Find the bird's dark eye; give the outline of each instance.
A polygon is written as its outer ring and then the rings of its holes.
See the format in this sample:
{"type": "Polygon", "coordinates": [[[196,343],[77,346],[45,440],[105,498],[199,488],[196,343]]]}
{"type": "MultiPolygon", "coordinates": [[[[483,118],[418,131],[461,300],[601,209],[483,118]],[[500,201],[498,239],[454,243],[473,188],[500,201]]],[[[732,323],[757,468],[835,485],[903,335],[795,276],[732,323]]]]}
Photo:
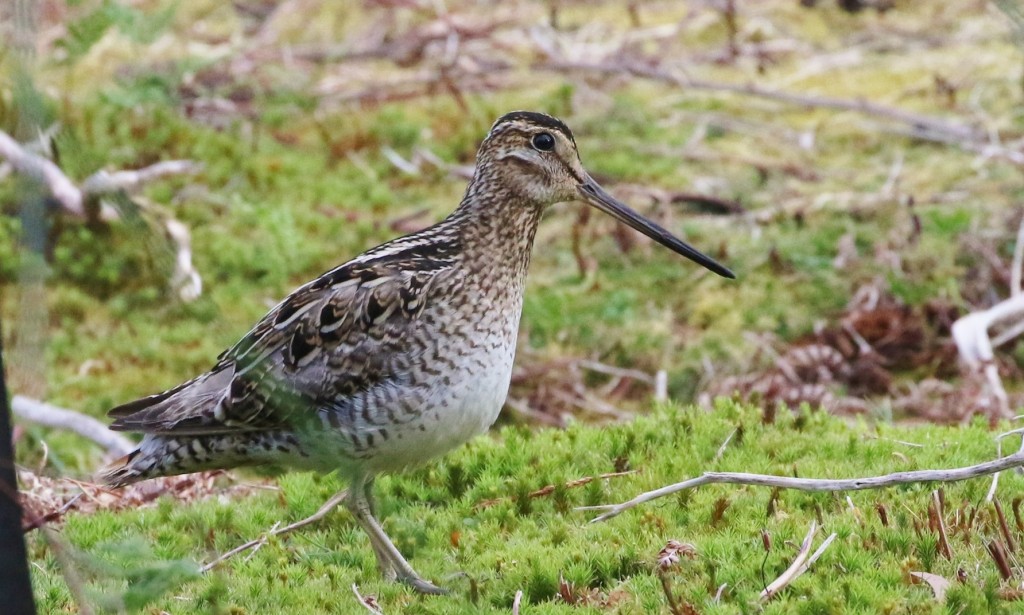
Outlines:
{"type": "Polygon", "coordinates": [[[553,151],[555,144],[555,138],[549,133],[544,132],[537,134],[533,137],[532,142],[533,147],[540,151],[553,151]]]}

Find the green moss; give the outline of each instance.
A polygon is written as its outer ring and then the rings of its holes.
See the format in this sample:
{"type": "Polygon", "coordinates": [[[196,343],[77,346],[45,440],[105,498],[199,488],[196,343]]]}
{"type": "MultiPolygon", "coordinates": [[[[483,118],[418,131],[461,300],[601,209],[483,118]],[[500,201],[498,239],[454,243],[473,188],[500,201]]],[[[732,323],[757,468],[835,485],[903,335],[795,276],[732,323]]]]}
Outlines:
{"type": "MultiPolygon", "coordinates": [[[[937,554],[937,536],[926,525],[932,486],[922,485],[848,494],[817,494],[732,486],[712,486],[654,502],[598,525],[586,524],[592,513],[576,512],[574,507],[610,503],[711,469],[826,477],[866,476],[901,469],[968,465],[994,456],[992,433],[979,424],[961,428],[886,428],[882,438],[867,424],[853,425],[822,415],[780,415],[774,425],[763,425],[759,410],[722,401],[713,412],[670,405],[628,424],[531,433],[514,427],[476,441],[435,464],[406,475],[381,477],[377,496],[387,531],[422,574],[451,586],[454,596],[427,599],[379,579],[367,539],[343,510],[317,525],[270,541],[255,553],[236,557],[215,574],[194,579],[179,576],[171,596],[153,590],[148,608],[204,613],[216,606],[262,613],[289,603],[316,604],[323,592],[334,592],[333,612],[349,612],[355,604],[348,588],[355,582],[363,593],[375,595],[387,612],[502,612],[518,589],[538,612],[575,612],[560,599],[559,579],[598,593],[624,589],[626,613],[664,604],[654,562],[658,551],[669,538],[694,543],[698,553],[668,573],[674,593],[707,612],[747,611],[763,586],[789,565],[810,521],[816,520],[837,539],[812,569],[767,606],[767,612],[876,612],[915,606],[915,612],[944,612],[926,588],[908,585],[908,570],[928,571],[954,580],[958,569],[970,571],[967,581],[951,587],[949,604],[1006,606],[994,593],[1003,586],[979,536],[998,536],[997,520],[982,499],[989,483],[983,479],[944,487],[952,560],[937,554]],[[536,489],[610,471],[624,454],[637,474],[530,497],[536,489]],[[715,459],[720,443],[740,424],[745,432],[715,459]],[[955,522],[953,509],[966,516],[977,510],[973,528],[955,522]],[[711,600],[721,583],[728,584],[719,605],[711,600]],[[760,533],[771,535],[774,548],[766,554],[760,533]],[[888,511],[888,524],[883,524],[877,508],[888,511]],[[898,440],[918,442],[922,448],[909,448],[898,440]]],[[[340,484],[308,474],[283,476],[281,496],[258,491],[241,502],[206,500],[179,506],[165,498],[153,509],[69,516],[62,534],[74,550],[108,562],[88,583],[115,594],[123,572],[137,565],[136,556],[108,559],[103,547],[128,538],[155,550],[148,563],[153,571],[182,560],[204,561],[267,530],[274,522],[289,523],[312,513],[340,484]]],[[[45,613],[60,610],[70,603],[59,568],[38,536],[32,535],[37,594],[45,613]]],[[[1021,476],[1003,476],[998,492],[1008,497],[1024,486],[1021,476]]]]}
{"type": "MultiPolygon", "coordinates": [[[[387,146],[410,158],[422,147],[449,163],[468,164],[493,118],[513,108],[536,108],[561,115],[574,127],[583,162],[614,190],[619,182],[735,199],[749,215],[715,217],[635,192],[626,199],[736,269],[739,282],[722,281],[654,246],[619,249],[608,221],[593,215],[579,247],[597,268],[581,276],[569,242],[579,204],[555,207],[542,224],[525,304],[520,345],[542,356],[587,356],[618,365],[668,371],[671,396],[690,402],[705,382],[708,360],[720,374],[747,365],[763,333],[791,342],[836,317],[859,287],[878,278],[911,307],[939,297],[962,304],[960,288],[980,258],[961,249],[964,234],[995,238],[993,252],[1008,261],[1022,187],[1016,166],[870,128],[861,116],[638,80],[580,81],[532,71],[516,90],[353,107],[320,96],[318,86],[332,78],[328,63],[305,74],[271,59],[251,76],[224,69],[215,49],[247,35],[245,17],[226,3],[70,3],[58,50],[33,66],[32,87],[15,68],[13,52],[0,57],[0,127],[24,139],[26,126],[61,122],[56,144],[61,167],[77,181],[102,168],[137,168],[163,159],[188,158],[203,163],[199,176],[162,179],[143,193],[191,228],[195,263],[205,280],[204,297],[184,306],[167,291],[167,244],[146,225],[120,224],[97,230],[68,222],[54,244],[46,286],[46,400],[100,416],[112,405],[174,385],[204,369],[292,287],[396,234],[392,221],[422,211],[415,224],[433,223],[456,205],[466,182],[424,163],[418,175],[401,175],[380,151],[387,146]],[[201,98],[238,100],[239,111],[209,120],[188,105],[201,98]],[[850,234],[857,257],[837,270],[838,243],[850,234]],[[902,160],[897,184],[890,182],[895,160],[902,160]],[[878,254],[899,254],[896,268],[878,254]],[[813,132],[813,148],[798,145],[813,132]]],[[[666,608],[652,559],[668,537],[696,543],[701,554],[671,574],[676,594],[706,613],[755,612],[759,585],[785,568],[810,519],[819,517],[840,537],[814,569],[762,612],[956,612],[1011,611],[979,537],[955,546],[953,562],[935,555],[935,537],[926,531],[927,486],[850,495],[858,515],[842,497],[719,487],[675,495],[603,525],[588,526],[575,506],[604,504],[711,468],[842,476],[966,463],[993,456],[989,433],[977,423],[961,430],[877,428],[886,438],[920,441],[926,448],[911,450],[868,437],[872,428],[814,415],[763,426],[756,410],[722,403],[712,416],[674,405],[655,410],[633,401],[644,417],[632,425],[550,432],[508,428],[410,476],[381,478],[377,487],[388,530],[420,569],[437,580],[458,572],[455,598],[420,598],[379,581],[366,539],[343,512],[300,534],[269,541],[252,559],[236,558],[221,572],[171,588],[152,588],[139,600],[172,612],[266,613],[306,605],[313,612],[353,612],[350,585],[378,595],[387,613],[507,612],[519,588],[532,612],[658,612],[666,608]],[[906,571],[926,568],[953,580],[958,567],[970,571],[967,582],[952,584],[944,607],[932,603],[928,588],[908,585],[906,571]],[[561,605],[559,574],[579,588],[628,596],[619,607],[561,605]],[[639,473],[568,489],[566,481],[625,467],[639,473]],[[715,460],[720,442],[740,424],[744,432],[715,460]],[[759,549],[762,528],[776,539],[768,557],[759,549]],[[886,507],[892,523],[881,526],[874,505],[886,507]],[[529,494],[549,484],[557,487],[543,499],[529,494]],[[726,582],[721,602],[709,599],[726,582]]],[[[1020,126],[1017,50],[1000,38],[973,8],[901,4],[885,16],[886,32],[935,32],[937,41],[905,53],[887,44],[864,47],[882,18],[848,15],[825,3],[810,11],[780,0],[740,9],[742,36],[764,27],[815,52],[774,54],[755,74],[750,56],[733,63],[694,61],[692,78],[881,102],[934,115],[965,115],[968,103],[1004,130],[1020,126]],[[943,107],[931,84],[942,75],[962,88],[952,108],[943,107]],[[818,52],[842,59],[821,71],[818,52]]],[[[133,560],[208,560],[274,525],[309,515],[341,485],[334,479],[299,474],[282,477],[283,496],[259,493],[245,502],[160,503],[152,509],[71,518],[66,531],[74,549],[120,567],[87,580],[95,589],[125,601],[133,560]]],[[[635,40],[635,52],[659,54],[675,43],[710,57],[726,45],[724,23],[716,12],[663,2],[638,9],[645,28],[685,24],[674,41],[635,40]]],[[[20,184],[0,181],[0,307],[8,349],[19,336],[20,184]]],[[[376,14],[321,3],[317,19],[278,15],[272,28],[284,45],[334,44],[363,37],[376,14]]],[[[18,444],[20,463],[85,477],[99,464],[102,451],[70,434],[28,427],[18,444]]],[[[49,611],[68,608],[70,598],[50,549],[34,537],[37,597],[49,611]]],[[[619,29],[626,20],[620,6],[570,4],[558,9],[567,33],[592,22],[619,29]]],[[[988,484],[980,480],[947,489],[947,501],[965,510],[978,506],[988,484]]],[[[996,536],[990,512],[978,513],[985,537],[996,536]]],[[[1007,476],[999,492],[1019,490],[1019,477],[1007,476]]],[[[398,74],[400,67],[380,65],[382,81],[398,74]]]]}

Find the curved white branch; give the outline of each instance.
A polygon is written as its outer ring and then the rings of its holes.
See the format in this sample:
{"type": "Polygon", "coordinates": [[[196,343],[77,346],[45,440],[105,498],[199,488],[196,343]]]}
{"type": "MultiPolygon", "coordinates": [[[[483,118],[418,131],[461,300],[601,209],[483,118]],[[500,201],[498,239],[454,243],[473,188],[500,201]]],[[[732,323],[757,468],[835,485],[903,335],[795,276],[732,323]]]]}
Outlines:
{"type": "Polygon", "coordinates": [[[0,129],[0,156],[4,157],[16,171],[34,178],[47,186],[53,196],[69,214],[84,219],[86,215],[83,193],[61,170],[57,165],[43,157],[29,151],[6,133],[0,129]]]}
{"type": "Polygon", "coordinates": [[[103,423],[89,416],[16,394],[10,402],[14,415],[24,420],[49,427],[69,430],[98,444],[111,453],[119,456],[127,454],[137,447],[133,442],[120,434],[111,430],[103,423]]]}

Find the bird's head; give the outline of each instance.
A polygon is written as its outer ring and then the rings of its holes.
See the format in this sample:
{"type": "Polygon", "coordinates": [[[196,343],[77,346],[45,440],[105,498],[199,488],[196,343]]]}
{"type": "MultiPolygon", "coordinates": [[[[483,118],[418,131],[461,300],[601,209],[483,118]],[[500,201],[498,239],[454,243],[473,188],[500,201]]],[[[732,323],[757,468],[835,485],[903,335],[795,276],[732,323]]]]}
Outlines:
{"type": "Polygon", "coordinates": [[[646,235],[661,244],[724,277],[735,278],[730,270],[676,237],[662,227],[638,214],[604,190],[583,167],[572,132],[561,120],[545,114],[525,111],[516,111],[504,115],[495,122],[479,150],[477,160],[477,174],[487,173],[491,184],[497,182],[503,188],[529,203],[541,207],[564,201],[582,200],[646,235]]]}

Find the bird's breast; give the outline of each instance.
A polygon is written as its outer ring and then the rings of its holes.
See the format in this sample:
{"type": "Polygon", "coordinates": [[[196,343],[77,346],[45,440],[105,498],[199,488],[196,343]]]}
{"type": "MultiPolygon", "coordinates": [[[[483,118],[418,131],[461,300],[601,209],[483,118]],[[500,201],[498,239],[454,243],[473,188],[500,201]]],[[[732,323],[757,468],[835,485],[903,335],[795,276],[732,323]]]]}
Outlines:
{"type": "Polygon", "coordinates": [[[413,379],[417,407],[409,414],[415,418],[391,427],[387,442],[379,442],[364,462],[374,471],[395,471],[420,464],[445,453],[486,431],[498,417],[507,395],[511,379],[522,304],[521,290],[513,285],[505,297],[493,292],[464,292],[461,303],[454,302],[426,316],[434,323],[435,333],[423,332],[431,337],[425,344],[430,350],[421,355],[413,379]]]}

